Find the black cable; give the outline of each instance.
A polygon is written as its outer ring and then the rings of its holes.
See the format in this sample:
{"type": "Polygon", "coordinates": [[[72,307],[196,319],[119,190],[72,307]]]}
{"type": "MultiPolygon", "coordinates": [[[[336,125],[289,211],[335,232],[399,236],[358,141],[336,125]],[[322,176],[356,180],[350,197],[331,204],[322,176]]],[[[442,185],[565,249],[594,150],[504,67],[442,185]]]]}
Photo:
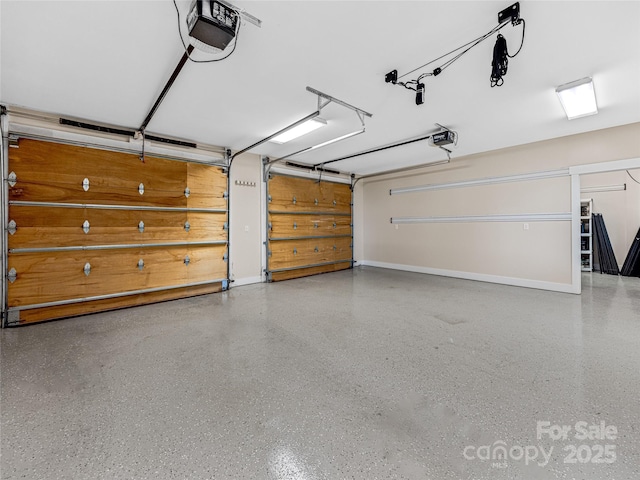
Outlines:
{"type": "Polygon", "coordinates": [[[471,46],[454,57],[447,61],[441,65],[438,74],[439,74],[453,63],[474,47],[479,44],[483,42],[492,35],[502,29],[508,24],[504,23],[494,28],[489,32],[477,38],[466,44],[467,45],[472,44],[471,46]]]}
{"type": "Polygon", "coordinates": [[[525,32],[526,25],[524,19],[519,19],[516,24],[522,24],[523,26],[521,44],[517,52],[513,55],[509,55],[506,39],[499,33],[493,51],[492,70],[490,79],[491,87],[500,86],[504,84],[503,76],[506,75],[508,67],[508,58],[513,58],[519,54],[524,44],[525,32]]]}
{"type": "Polygon", "coordinates": [[[493,28],[487,33],[461,46],[454,49],[449,52],[418,67],[397,78],[402,78],[435,62],[450,55],[451,54],[481,39],[483,40],[495,33],[505,26],[507,24],[503,24],[493,28]]]}
{"type": "Polygon", "coordinates": [[[492,70],[490,79],[491,83],[491,87],[502,86],[504,82],[503,76],[507,74],[508,62],[507,46],[506,39],[499,33],[493,50],[492,70]]]}
{"type": "Polygon", "coordinates": [[[173,0],[174,5],[177,15],[178,27],[178,31],[180,39],[184,49],[188,56],[189,60],[195,63],[212,63],[224,60],[230,57],[234,52],[236,48],[239,37],[240,27],[242,19],[238,18],[238,24],[236,29],[236,33],[233,46],[230,52],[225,56],[221,58],[214,59],[208,60],[193,60],[187,51],[187,47],[182,35],[180,26],[181,22],[180,13],[177,4],[176,0],[173,0]]]}
{"type": "Polygon", "coordinates": [[[516,24],[522,24],[523,26],[521,44],[518,50],[515,54],[511,55],[507,54],[509,58],[513,58],[519,54],[522,48],[524,43],[525,33],[526,24],[524,19],[519,19],[516,24]]]}
{"type": "Polygon", "coordinates": [[[640,184],[640,181],[639,181],[633,177],[629,171],[627,169],[626,172],[633,181],[639,184],[640,184]]]}

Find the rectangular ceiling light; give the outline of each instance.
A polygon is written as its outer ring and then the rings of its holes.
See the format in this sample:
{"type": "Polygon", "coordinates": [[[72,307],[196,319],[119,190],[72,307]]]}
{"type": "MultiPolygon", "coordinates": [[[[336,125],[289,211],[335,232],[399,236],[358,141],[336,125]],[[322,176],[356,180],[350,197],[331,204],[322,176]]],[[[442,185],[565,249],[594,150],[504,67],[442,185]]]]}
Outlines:
{"type": "Polygon", "coordinates": [[[586,116],[597,114],[598,112],[593,82],[591,77],[588,77],[556,87],[556,92],[569,120],[586,116]]]}
{"type": "Polygon", "coordinates": [[[321,118],[317,117],[309,120],[297,126],[292,128],[273,138],[270,141],[275,143],[282,144],[309,133],[323,126],[327,125],[327,121],[321,118]]]}

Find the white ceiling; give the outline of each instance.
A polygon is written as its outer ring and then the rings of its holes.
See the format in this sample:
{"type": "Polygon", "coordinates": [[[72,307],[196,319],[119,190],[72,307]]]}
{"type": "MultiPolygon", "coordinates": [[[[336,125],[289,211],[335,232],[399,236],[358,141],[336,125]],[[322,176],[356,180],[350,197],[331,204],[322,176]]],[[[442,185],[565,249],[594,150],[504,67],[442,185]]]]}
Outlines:
{"type": "MultiPolygon", "coordinates": [[[[384,82],[384,74],[397,67],[400,75],[489,31],[497,22],[497,12],[509,6],[511,1],[234,1],[234,5],[263,20],[262,28],[243,22],[235,52],[225,61],[207,64],[187,63],[146,131],[240,150],[316,110],[318,97],[306,91],[307,85],[371,113],[364,134],[290,160],[313,164],[434,132],[436,121],[460,133],[454,157],[640,121],[640,1],[521,1],[521,17],[526,20],[526,36],[522,52],[510,61],[503,87],[491,88],[489,80],[495,35],[466,54],[438,77],[426,78],[426,104],[416,107],[414,92],[384,82]],[[554,93],[555,86],[593,75],[600,114],[568,122],[554,93]]],[[[184,52],[178,36],[176,12],[172,1],[0,1],[1,34],[1,68],[0,101],[7,104],[136,129],[141,124],[184,52]]],[[[332,164],[335,169],[363,174],[444,159],[445,153],[420,143],[332,164]]],[[[358,129],[360,122],[354,112],[332,103],[321,111],[330,126],[285,145],[265,143],[253,151],[277,157],[358,129]]],[[[512,53],[520,45],[521,27],[508,26],[502,30],[512,53]]],[[[183,19],[190,3],[180,1],[178,5],[183,19]]],[[[196,51],[193,58],[210,59],[216,56],[196,51]]]]}

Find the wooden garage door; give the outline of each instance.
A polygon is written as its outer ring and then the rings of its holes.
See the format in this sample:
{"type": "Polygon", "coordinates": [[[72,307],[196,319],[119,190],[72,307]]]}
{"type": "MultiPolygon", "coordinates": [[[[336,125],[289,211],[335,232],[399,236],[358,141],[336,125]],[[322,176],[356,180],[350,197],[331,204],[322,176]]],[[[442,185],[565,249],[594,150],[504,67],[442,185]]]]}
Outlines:
{"type": "Polygon", "coordinates": [[[143,161],[135,154],[21,138],[16,146],[9,149],[7,297],[8,325],[34,322],[219,291],[227,284],[227,176],[222,167],[150,157],[143,161]]]}
{"type": "Polygon", "coordinates": [[[352,268],[352,214],[350,185],[281,175],[271,174],[268,183],[268,238],[267,273],[270,280],[275,281],[352,268]]]}

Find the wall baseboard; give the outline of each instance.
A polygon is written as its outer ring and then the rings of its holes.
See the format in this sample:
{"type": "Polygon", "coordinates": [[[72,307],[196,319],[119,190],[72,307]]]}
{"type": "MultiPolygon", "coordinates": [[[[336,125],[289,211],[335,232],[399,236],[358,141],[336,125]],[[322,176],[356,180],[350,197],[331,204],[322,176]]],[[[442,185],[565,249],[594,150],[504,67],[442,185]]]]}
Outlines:
{"type": "Polygon", "coordinates": [[[358,262],[363,266],[367,266],[404,271],[434,275],[500,284],[566,293],[579,294],[579,287],[577,290],[573,285],[512,277],[508,277],[470,272],[466,272],[410,265],[397,264],[367,260],[358,262]]]}
{"type": "Polygon", "coordinates": [[[231,284],[231,288],[241,286],[259,283],[261,283],[265,280],[260,276],[256,276],[254,277],[247,277],[239,279],[235,279],[231,284]]]}

